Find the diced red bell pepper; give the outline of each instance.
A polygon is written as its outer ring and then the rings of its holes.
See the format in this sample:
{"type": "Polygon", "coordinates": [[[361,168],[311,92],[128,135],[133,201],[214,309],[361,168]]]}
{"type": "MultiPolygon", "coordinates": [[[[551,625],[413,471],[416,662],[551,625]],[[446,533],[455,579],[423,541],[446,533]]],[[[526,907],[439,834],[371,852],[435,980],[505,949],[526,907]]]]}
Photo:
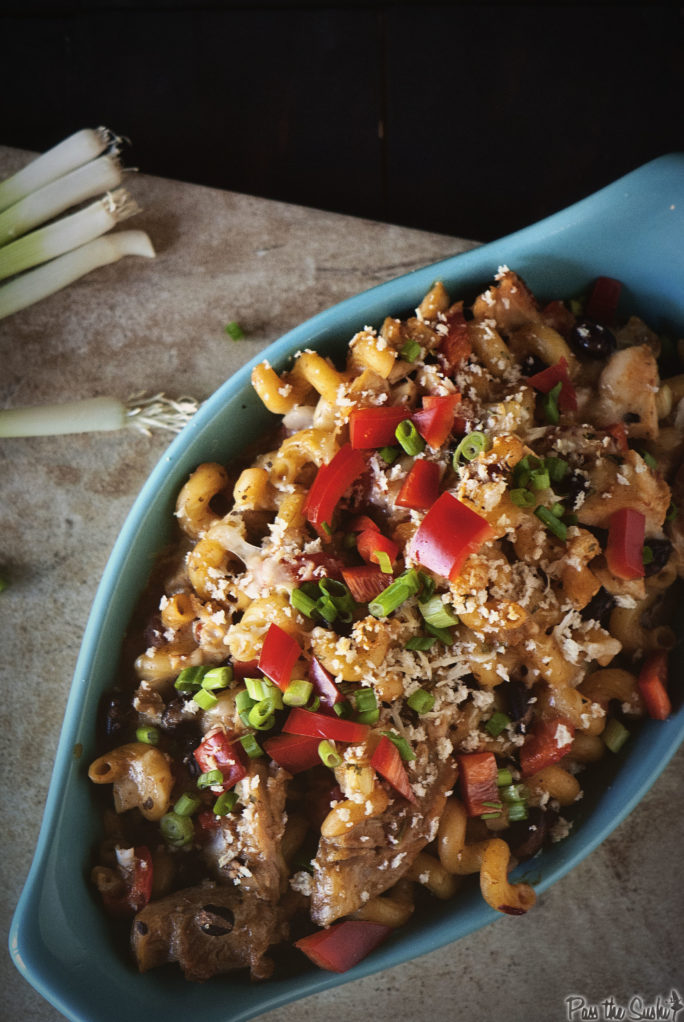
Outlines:
{"type": "Polygon", "coordinates": [[[438,355],[445,371],[449,376],[457,371],[472,352],[472,348],[468,333],[467,323],[464,316],[462,302],[446,313],[447,331],[440,343],[438,350],[438,355]]]}
{"type": "Polygon", "coordinates": [[[498,770],[495,756],[493,752],[465,753],[457,757],[459,772],[459,785],[462,799],[466,807],[469,816],[479,816],[493,811],[493,806],[484,804],[501,802],[497,784],[498,770]]]}
{"type": "Polygon", "coordinates": [[[393,565],[399,553],[399,545],[387,537],[383,536],[379,531],[369,529],[358,534],[357,541],[357,548],[360,555],[367,563],[380,564],[380,559],[378,556],[378,552],[386,554],[393,565]]]}
{"type": "Polygon", "coordinates": [[[527,382],[535,389],[542,393],[547,394],[560,382],[561,388],[558,400],[558,408],[564,412],[578,410],[576,390],[570,381],[567,360],[562,356],[558,363],[552,365],[528,378],[527,382]]]}
{"type": "Polygon", "coordinates": [[[557,717],[549,720],[540,719],[533,726],[519,752],[519,758],[522,775],[527,777],[537,773],[546,767],[556,763],[569,752],[574,738],[575,727],[567,718],[557,717]]]}
{"type": "Polygon", "coordinates": [[[606,427],[606,432],[612,436],[615,441],[620,452],[624,454],[628,453],[629,449],[627,431],[624,422],[617,422],[606,427]]]}
{"type": "Polygon", "coordinates": [[[383,734],[370,760],[371,767],[393,786],[398,793],[412,803],[416,803],[416,798],[410,785],[405,767],[398,748],[387,736],[383,734]]]}
{"type": "Polygon", "coordinates": [[[588,318],[604,325],[609,326],[614,323],[622,285],[620,281],[609,277],[598,277],[593,285],[585,306],[585,313],[588,318]]]}
{"type": "Polygon", "coordinates": [[[631,508],[621,508],[610,516],[608,528],[608,538],[605,554],[608,568],[615,577],[625,580],[637,579],[644,576],[643,551],[645,532],[645,517],[642,513],[631,508]]]}
{"type": "Polygon", "coordinates": [[[667,655],[665,651],[660,650],[652,653],[647,657],[641,669],[638,679],[638,685],[649,715],[652,719],[663,720],[669,716],[672,708],[671,703],[666,687],[668,676],[668,666],[667,655]]]}
{"type": "Polygon", "coordinates": [[[415,460],[395,500],[395,506],[418,510],[426,510],[434,504],[439,495],[440,470],[438,464],[422,458],[415,460]]]}
{"type": "Polygon", "coordinates": [[[204,840],[208,839],[211,833],[219,829],[221,824],[221,817],[218,816],[210,809],[205,808],[200,811],[195,818],[196,822],[200,829],[199,833],[196,832],[196,836],[201,842],[202,838],[202,832],[204,832],[204,840]]]}
{"type": "Polygon", "coordinates": [[[349,415],[350,442],[353,449],[375,449],[387,446],[392,446],[397,443],[395,433],[400,422],[411,418],[411,411],[406,405],[392,406],[383,406],[355,409],[349,415]]]}
{"type": "Polygon", "coordinates": [[[194,757],[202,772],[207,773],[216,769],[220,770],[224,779],[221,785],[212,785],[212,790],[216,791],[220,790],[227,791],[247,775],[248,771],[245,761],[245,754],[240,743],[236,741],[232,741],[224,731],[217,731],[205,737],[194,751],[194,757]]]}
{"type": "Polygon", "coordinates": [[[290,712],[282,728],[283,732],[293,734],[351,743],[361,743],[365,741],[370,729],[368,725],[317,712],[310,711],[296,706],[290,712]]]}
{"type": "Polygon", "coordinates": [[[276,624],[272,622],[265,637],[259,661],[259,670],[284,691],[290,682],[293,667],[300,656],[302,652],[295,640],[276,624]]]}
{"type": "Polygon", "coordinates": [[[493,530],[486,520],[447,492],[441,494],[427,513],[411,542],[411,551],[416,560],[426,568],[453,581],[457,578],[468,556],[479,549],[484,542],[493,536],[493,530]]]}
{"type": "Polygon", "coordinates": [[[352,519],[348,526],[350,532],[354,532],[356,533],[371,530],[380,531],[379,527],[368,515],[358,515],[352,519]]]}
{"type": "Polygon", "coordinates": [[[313,525],[321,537],[326,535],[325,525],[331,527],[334,510],[345,491],[366,471],[366,462],[360,451],[352,448],[349,444],[345,444],[335,455],[329,464],[320,467],[314,480],[304,506],[304,512],[308,521],[313,525]]]}
{"type": "Polygon", "coordinates": [[[321,706],[333,710],[336,704],[345,701],[345,697],[338,688],[330,672],[319,662],[317,658],[313,657],[309,665],[308,677],[313,686],[315,694],[319,697],[321,706]]]}
{"type": "Polygon", "coordinates": [[[134,848],[134,857],[132,869],[126,870],[123,876],[126,889],[119,897],[103,892],[102,897],[104,906],[108,913],[117,916],[129,916],[138,912],[147,905],[151,897],[154,874],[152,857],[148,847],[141,845],[134,848]]]}
{"type": "Polygon", "coordinates": [[[343,570],[343,578],[354,600],[360,603],[370,602],[387,587],[389,578],[387,574],[382,572],[380,568],[374,565],[367,564],[359,566],[352,566],[343,570]]]}
{"type": "Polygon", "coordinates": [[[255,659],[248,661],[232,661],[233,672],[235,677],[241,680],[247,677],[255,677],[259,675],[259,661],[255,659]]]}
{"type": "Polygon", "coordinates": [[[541,314],[543,323],[555,330],[567,340],[569,337],[576,322],[573,314],[563,301],[559,300],[552,300],[542,310],[541,314]]]}
{"type": "Polygon", "coordinates": [[[284,769],[293,775],[311,768],[322,763],[318,754],[319,739],[306,736],[289,734],[279,734],[266,739],[263,743],[263,747],[266,753],[284,769]]]}
{"type": "Polygon", "coordinates": [[[427,395],[423,397],[423,408],[413,412],[411,418],[423,439],[434,449],[440,448],[446,441],[450,435],[454,426],[455,410],[461,400],[461,395],[457,393],[446,395],[427,395]]]}
{"type": "Polygon", "coordinates": [[[294,946],[301,950],[317,966],[326,970],[341,973],[348,970],[357,964],[376,948],[392,931],[392,927],[383,924],[362,920],[344,920],[326,929],[320,930],[295,942],[294,946]]]}

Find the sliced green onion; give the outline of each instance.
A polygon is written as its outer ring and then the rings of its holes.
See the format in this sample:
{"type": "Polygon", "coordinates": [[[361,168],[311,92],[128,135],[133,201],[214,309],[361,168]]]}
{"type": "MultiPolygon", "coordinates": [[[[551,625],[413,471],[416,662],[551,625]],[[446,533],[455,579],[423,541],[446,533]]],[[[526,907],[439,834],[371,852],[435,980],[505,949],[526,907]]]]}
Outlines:
{"type": "Polygon", "coordinates": [[[222,793],[215,802],[213,808],[213,813],[218,816],[224,816],[232,812],[236,805],[238,800],[238,795],[233,789],[222,793]]]}
{"type": "Polygon", "coordinates": [[[565,512],[565,508],[562,502],[557,502],[552,505],[550,510],[553,515],[558,518],[562,518],[565,512]]]}
{"type": "Polygon", "coordinates": [[[364,712],[378,708],[376,692],[371,688],[362,687],[356,691],[354,697],[357,712],[364,712]]]}
{"type": "Polygon", "coordinates": [[[514,822],[524,820],[528,818],[527,808],[525,802],[515,802],[508,805],[508,818],[509,822],[514,822]]]}
{"type": "Polygon", "coordinates": [[[562,387],[562,383],[560,380],[543,398],[543,407],[545,416],[548,423],[554,425],[559,422],[560,416],[558,404],[558,400],[562,387]]]}
{"type": "Polygon", "coordinates": [[[282,696],[283,703],[288,706],[306,706],[313,692],[313,684],[307,680],[301,679],[295,679],[289,683],[282,696]]]}
{"type": "Polygon", "coordinates": [[[190,816],[199,808],[202,803],[201,798],[188,792],[184,792],[177,800],[173,808],[173,812],[178,816],[190,816]]]}
{"type": "Polygon", "coordinates": [[[616,753],[620,750],[630,736],[628,729],[623,726],[619,721],[614,718],[610,718],[607,723],[602,736],[604,743],[611,752],[616,753]]]}
{"type": "Polygon", "coordinates": [[[497,786],[504,787],[513,784],[513,775],[509,768],[500,768],[497,772],[497,786]]]}
{"type": "Polygon", "coordinates": [[[385,617],[395,610],[409,598],[417,593],[420,588],[420,582],[419,575],[413,568],[397,578],[387,587],[378,594],[368,605],[369,613],[376,617],[385,617]]]}
{"type": "MultiPolygon", "coordinates": [[[[239,691],[236,696],[236,707],[238,714],[247,713],[258,699],[253,699],[250,695],[249,691],[246,688],[239,691]]],[[[245,679],[247,681],[254,679],[245,679]]]]}
{"type": "Polygon", "coordinates": [[[201,680],[201,687],[206,690],[212,691],[225,689],[229,687],[233,679],[233,670],[231,666],[226,665],[209,669],[201,680]]]}
{"type": "Polygon", "coordinates": [[[434,707],[435,699],[434,695],[430,692],[423,688],[419,688],[410,694],[407,700],[407,705],[419,715],[422,715],[431,711],[434,707]]]}
{"type": "Polygon", "coordinates": [[[658,465],[657,461],[651,453],[647,451],[643,451],[641,454],[642,458],[649,468],[653,470],[657,469],[658,465]]]}
{"type": "Polygon", "coordinates": [[[0,248],[0,281],[13,276],[64,254],[105,234],[122,221],[138,213],[140,209],[124,188],[119,188],[99,199],[84,209],[31,232],[0,248]]]}
{"type": "Polygon", "coordinates": [[[493,819],[499,819],[502,815],[502,811],[494,811],[486,813],[480,814],[480,819],[484,820],[493,819]]]}
{"type": "Polygon", "coordinates": [[[383,731],[382,734],[386,736],[397,748],[403,760],[407,762],[415,759],[416,757],[407,739],[393,731],[383,731]]]}
{"type": "Polygon", "coordinates": [[[373,552],[376,558],[382,573],[392,575],[393,571],[391,561],[388,554],[385,551],[377,550],[373,552]]]}
{"type": "MultiPolygon", "coordinates": [[[[516,464],[513,470],[513,480],[516,487],[521,488],[526,488],[529,483],[531,469],[530,456],[526,455],[516,464]]],[[[537,463],[537,458],[533,460],[537,463]]]]}
{"type": "Polygon", "coordinates": [[[324,765],[332,769],[339,767],[343,761],[342,757],[337,751],[333,743],[328,740],[322,740],[318,746],[318,755],[324,765]]]}
{"type": "Polygon", "coordinates": [[[422,452],[425,447],[425,442],[418,432],[416,426],[409,418],[399,423],[395,431],[395,435],[400,445],[407,455],[414,456],[422,452]]]}
{"type": "Polygon", "coordinates": [[[117,261],[128,254],[154,259],[155,252],[148,235],[142,231],[127,230],[105,235],[60,256],[36,268],[19,275],[0,286],[0,320],[44,298],[69,285],[81,277],[100,267],[117,261]]]}
{"type": "Polygon", "coordinates": [[[4,245],[27,233],[35,227],[53,219],[65,211],[85,201],[115,189],[121,184],[122,174],[120,163],[114,155],[104,155],[77,168],[28,194],[0,213],[0,245],[4,245]]]}
{"type": "MultiPolygon", "coordinates": [[[[251,700],[258,702],[266,698],[270,693],[270,684],[266,679],[258,678],[245,678],[244,681],[246,691],[251,700]]],[[[242,697],[240,709],[248,709],[244,701],[244,697],[242,697]]]]}
{"type": "Polygon", "coordinates": [[[142,726],[136,729],[136,740],[142,743],[152,745],[158,745],[160,738],[160,732],[156,727],[150,726],[142,726]]]}
{"type": "Polygon", "coordinates": [[[179,691],[184,692],[190,692],[195,691],[200,688],[202,679],[207,670],[205,666],[197,666],[183,669],[178,676],[173,686],[179,691]]]}
{"type": "Polygon", "coordinates": [[[237,341],[244,339],[245,335],[239,324],[235,321],[228,322],[224,329],[226,334],[230,336],[232,340],[237,341]]]}
{"type": "Polygon", "coordinates": [[[399,349],[399,356],[404,360],[412,363],[417,359],[421,352],[421,345],[411,338],[399,349]]]}
{"type": "Polygon", "coordinates": [[[419,602],[424,603],[431,599],[435,591],[435,580],[432,576],[418,570],[417,575],[419,587],[419,591],[418,596],[419,602]]]}
{"type": "Polygon", "coordinates": [[[423,617],[428,624],[436,628],[447,628],[458,624],[460,619],[447,608],[440,595],[435,595],[426,602],[419,605],[420,611],[423,617]]]}
{"type": "Polygon", "coordinates": [[[347,586],[342,582],[327,577],[320,580],[318,584],[321,592],[331,601],[335,608],[337,615],[343,622],[348,623],[352,621],[356,605],[347,586]]]}
{"type": "Polygon", "coordinates": [[[198,788],[203,789],[222,784],[224,779],[221,770],[215,769],[201,774],[197,779],[196,783],[198,788]]]}
{"type": "Polygon", "coordinates": [[[545,469],[538,469],[531,472],[529,485],[532,490],[539,490],[548,489],[550,486],[550,477],[549,472],[545,469]]]}
{"type": "Polygon", "coordinates": [[[326,521],[321,522],[321,527],[327,536],[330,537],[332,536],[332,530],[331,525],[326,521]]]}
{"type": "Polygon", "coordinates": [[[160,821],[160,830],[163,837],[166,842],[173,847],[182,847],[186,846],[192,842],[194,835],[194,826],[192,820],[186,816],[179,816],[175,812],[171,812],[164,815],[160,821]]]}
{"type": "Polygon", "coordinates": [[[509,717],[504,713],[499,711],[495,711],[486,723],[485,728],[492,737],[497,737],[511,722],[509,717]]]}
{"type": "Polygon", "coordinates": [[[533,493],[529,490],[524,488],[514,488],[509,491],[509,496],[512,503],[516,506],[524,508],[530,508],[535,506],[537,499],[533,493]]]}
{"type": "Polygon", "coordinates": [[[673,502],[671,502],[668,508],[666,515],[666,521],[672,521],[677,517],[678,513],[678,506],[673,502]]]}
{"type": "Polygon", "coordinates": [[[569,470],[569,463],[562,458],[555,456],[550,456],[544,459],[544,464],[552,482],[561,482],[569,470]]]}
{"type": "Polygon", "coordinates": [[[454,640],[453,634],[449,628],[439,628],[425,622],[427,631],[445,645],[449,646],[453,644],[454,640]]]}
{"type": "Polygon", "coordinates": [[[247,717],[249,725],[257,730],[270,730],[273,726],[275,722],[273,703],[270,698],[266,698],[254,704],[248,712],[247,717]]]}
{"type": "Polygon", "coordinates": [[[510,784],[499,788],[502,800],[506,803],[512,803],[525,801],[526,795],[521,785],[517,784],[510,784]]]}
{"type": "Polygon", "coordinates": [[[644,566],[645,566],[653,562],[654,556],[652,548],[648,545],[644,545],[642,549],[642,562],[644,566]]]}
{"type": "Polygon", "coordinates": [[[253,734],[249,733],[244,735],[239,739],[245,751],[250,758],[257,758],[263,755],[263,751],[253,734]]]}
{"type": "Polygon", "coordinates": [[[563,541],[567,540],[567,526],[555,515],[548,509],[544,507],[539,507],[535,509],[534,513],[553,534],[563,541]]]}
{"type": "Polygon", "coordinates": [[[379,449],[378,453],[383,460],[389,465],[393,464],[400,454],[400,450],[396,447],[386,446],[379,449]]]}
{"type": "Polygon", "coordinates": [[[488,441],[486,435],[479,431],[473,431],[462,439],[456,448],[453,457],[453,467],[456,469],[462,456],[468,462],[473,460],[487,448],[488,441]]]}
{"type": "Polygon", "coordinates": [[[197,703],[203,710],[209,710],[215,707],[218,702],[218,698],[212,693],[201,687],[193,696],[193,701],[197,703]]]}
{"type": "Polygon", "coordinates": [[[327,594],[322,594],[316,602],[316,610],[326,622],[333,623],[337,617],[337,608],[333,599],[327,594]]]}
{"type": "Polygon", "coordinates": [[[350,703],[346,700],[341,700],[335,703],[333,707],[335,714],[342,719],[349,719],[352,715],[352,709],[350,703]]]}
{"type": "Polygon", "coordinates": [[[294,588],[290,594],[290,601],[293,607],[301,613],[308,617],[312,617],[317,608],[316,601],[309,596],[300,588],[294,588]]]}
{"type": "Polygon", "coordinates": [[[432,648],[437,640],[434,636],[414,636],[405,643],[405,649],[409,650],[426,651],[432,648]]]}
{"type": "Polygon", "coordinates": [[[503,806],[501,801],[497,801],[491,800],[493,801],[484,801],[480,804],[493,809],[502,810],[503,806]]]}
{"type": "Polygon", "coordinates": [[[0,211],[5,209],[57,179],[96,159],[103,151],[119,141],[113,133],[104,127],[93,129],[82,129],[33,159],[16,173],[0,183],[0,211]]]}

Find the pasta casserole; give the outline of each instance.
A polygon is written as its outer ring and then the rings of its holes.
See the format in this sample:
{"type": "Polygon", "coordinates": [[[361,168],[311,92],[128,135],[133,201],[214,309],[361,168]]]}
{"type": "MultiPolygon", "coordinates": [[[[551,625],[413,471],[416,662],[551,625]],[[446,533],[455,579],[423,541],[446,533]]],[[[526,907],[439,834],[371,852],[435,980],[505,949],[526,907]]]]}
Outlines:
{"type": "Polygon", "coordinates": [[[409,919],[422,899],[453,899],[469,874],[476,875],[485,902],[502,913],[524,914],[536,901],[533,886],[509,878],[511,869],[569,833],[584,769],[602,757],[618,756],[641,716],[663,719],[670,713],[667,671],[675,581],[684,563],[684,538],[680,517],[684,376],[676,375],[674,345],[636,317],[618,318],[619,282],[600,277],[582,298],[541,304],[517,274],[504,266],[475,301],[457,300],[437,281],[412,315],[361,328],[351,340],[342,365],[306,349],[280,372],[264,361],[253,370],[252,385],[278,425],[242,464],[201,463],[187,480],[177,498],[178,539],[157,569],[132,652],[102,710],[102,754],[90,765],[89,778],[113,793],[92,879],[108,913],[130,920],[132,951],[141,972],[174,961],[196,982],[237,968],[265,980],[287,945],[325,969],[346,971],[409,919]]]}

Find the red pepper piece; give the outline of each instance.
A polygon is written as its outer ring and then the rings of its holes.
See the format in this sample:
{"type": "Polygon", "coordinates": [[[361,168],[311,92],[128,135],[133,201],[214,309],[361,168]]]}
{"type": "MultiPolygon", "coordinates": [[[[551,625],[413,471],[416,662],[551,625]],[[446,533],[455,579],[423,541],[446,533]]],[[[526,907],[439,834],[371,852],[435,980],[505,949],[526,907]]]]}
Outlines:
{"type": "Polygon", "coordinates": [[[321,706],[334,710],[334,706],[338,703],[345,701],[345,697],[339,690],[332,676],[322,664],[314,656],[309,665],[309,669],[308,673],[310,682],[313,684],[315,693],[320,699],[321,706]]]}
{"type": "Polygon", "coordinates": [[[373,449],[396,445],[395,431],[400,422],[411,418],[411,410],[405,405],[397,406],[380,406],[368,408],[355,409],[350,413],[349,422],[351,447],[355,449],[373,449]]]}
{"type": "Polygon", "coordinates": [[[363,920],[344,920],[326,929],[320,930],[295,942],[294,946],[300,949],[317,966],[326,970],[341,973],[348,970],[357,964],[376,948],[393,930],[390,926],[363,920]]]}
{"type": "Polygon", "coordinates": [[[668,676],[668,669],[667,652],[658,650],[650,654],[645,661],[641,669],[638,679],[638,685],[645,703],[649,716],[654,719],[663,720],[669,716],[672,708],[671,703],[666,687],[668,676]]]}
{"type": "Polygon", "coordinates": [[[464,316],[462,303],[458,303],[458,305],[449,310],[446,315],[447,331],[440,344],[437,352],[445,372],[450,375],[459,369],[472,352],[472,348],[468,334],[467,323],[464,316]]]}
{"type": "Polygon", "coordinates": [[[545,305],[541,313],[543,323],[555,330],[567,340],[569,338],[576,321],[574,315],[561,300],[554,300],[545,305]]]}
{"type": "Polygon", "coordinates": [[[366,530],[358,534],[357,541],[357,548],[360,555],[367,563],[379,564],[378,552],[386,554],[393,565],[399,553],[399,546],[389,538],[382,535],[379,531],[373,530],[366,530]]]}
{"type": "Polygon", "coordinates": [[[627,431],[624,422],[617,422],[606,427],[606,432],[612,436],[616,443],[621,453],[627,453],[629,450],[627,431]]]}
{"type": "Polygon", "coordinates": [[[536,722],[527,736],[519,754],[521,771],[524,777],[533,775],[548,766],[557,763],[570,750],[574,736],[575,726],[566,718],[559,717],[548,720],[541,719],[536,722]]]}
{"type": "Polygon", "coordinates": [[[276,624],[272,622],[265,637],[259,661],[259,670],[284,691],[290,682],[293,667],[301,653],[301,649],[294,639],[276,624]]]}
{"type": "Polygon", "coordinates": [[[364,742],[368,735],[370,729],[368,725],[347,720],[332,716],[295,707],[290,712],[282,728],[283,732],[290,734],[302,735],[335,741],[358,743],[364,742]]]}
{"type": "Polygon", "coordinates": [[[369,516],[363,515],[357,515],[351,521],[348,527],[350,532],[362,532],[368,530],[380,531],[378,526],[369,516]]]}
{"type": "Polygon", "coordinates": [[[487,521],[447,492],[441,494],[427,513],[412,540],[411,551],[416,560],[426,568],[453,581],[457,578],[468,556],[480,548],[483,542],[492,537],[493,531],[487,521]]]}
{"type": "Polygon", "coordinates": [[[202,772],[207,773],[216,769],[220,770],[224,779],[221,785],[212,786],[212,790],[218,790],[227,791],[247,775],[248,771],[245,762],[245,755],[239,742],[232,741],[224,731],[217,731],[206,737],[194,751],[194,757],[202,772]]]}
{"type": "Polygon", "coordinates": [[[266,753],[284,769],[293,775],[311,768],[321,763],[318,753],[319,739],[306,736],[289,734],[279,734],[266,739],[263,743],[263,747],[266,753]]]}
{"type": "Polygon", "coordinates": [[[631,508],[622,508],[612,514],[609,520],[607,544],[605,554],[608,567],[613,575],[624,580],[636,579],[644,576],[643,553],[645,530],[645,515],[631,508]]]}
{"type": "Polygon", "coordinates": [[[343,578],[354,600],[360,603],[371,602],[389,583],[389,576],[374,565],[352,566],[343,570],[343,578]]]}
{"type": "Polygon", "coordinates": [[[313,525],[321,537],[326,535],[324,524],[331,527],[333,514],[340,499],[348,488],[366,469],[366,463],[361,452],[346,444],[336,453],[331,462],[320,467],[309,492],[304,508],[304,512],[308,521],[313,525]]]}
{"type": "Polygon", "coordinates": [[[398,793],[412,803],[416,803],[416,798],[410,785],[404,764],[397,746],[384,734],[380,740],[370,760],[371,767],[391,784],[398,793]]]}
{"type": "Polygon", "coordinates": [[[539,392],[547,394],[560,382],[561,388],[558,400],[558,406],[561,411],[577,411],[577,397],[575,389],[569,378],[567,360],[563,356],[557,363],[528,378],[527,382],[539,392]]]}
{"type": "Polygon", "coordinates": [[[103,893],[102,897],[105,908],[111,914],[117,916],[129,916],[138,912],[148,903],[151,897],[154,873],[152,856],[146,845],[134,847],[134,860],[131,870],[124,870],[120,867],[126,887],[125,892],[119,896],[103,893]]]}
{"type": "Polygon", "coordinates": [[[438,464],[424,459],[417,459],[413,464],[395,500],[395,505],[416,510],[426,510],[434,504],[439,495],[440,470],[438,464]]]}
{"type": "Polygon", "coordinates": [[[423,408],[412,413],[412,419],[421,436],[432,448],[437,449],[443,445],[451,434],[454,424],[456,407],[460,404],[461,398],[460,393],[445,395],[426,395],[423,399],[423,408]]]}
{"type": "Polygon", "coordinates": [[[469,816],[479,816],[494,811],[494,807],[483,804],[488,802],[499,803],[500,799],[497,783],[498,769],[494,753],[488,752],[461,754],[457,758],[459,769],[459,784],[461,795],[469,816]]]}
{"type": "Polygon", "coordinates": [[[259,675],[259,661],[255,659],[250,661],[232,661],[233,672],[235,677],[241,680],[247,677],[255,677],[259,675]]]}
{"type": "Polygon", "coordinates": [[[598,277],[595,281],[586,303],[585,313],[588,318],[609,327],[614,322],[622,286],[621,282],[613,278],[607,277],[598,277]]]}

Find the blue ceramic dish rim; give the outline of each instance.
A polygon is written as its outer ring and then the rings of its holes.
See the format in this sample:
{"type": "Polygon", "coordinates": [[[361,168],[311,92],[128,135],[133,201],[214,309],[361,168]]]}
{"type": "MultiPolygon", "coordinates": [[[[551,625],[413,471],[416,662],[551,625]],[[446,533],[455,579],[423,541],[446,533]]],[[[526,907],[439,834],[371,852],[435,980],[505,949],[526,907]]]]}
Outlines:
{"type": "MultiPolygon", "coordinates": [[[[627,302],[646,314],[655,299],[669,321],[684,323],[684,291],[662,295],[644,267],[638,271],[639,283],[628,284],[634,275],[624,218],[647,232],[659,229],[657,217],[674,213],[678,202],[684,208],[684,153],[656,159],[569,208],[510,236],[419,269],[343,301],[288,332],[244,366],[209,398],[186,429],[175,439],[149,477],[126,520],[109,559],[90,614],[69,697],[37,849],[10,931],[10,953],[21,974],[68,1018],[93,1022],[92,1008],[85,1014],[83,991],[76,991],[76,980],[60,970],[38,924],[40,902],[57,892],[48,891],[50,850],[61,834],[70,789],[86,783],[73,754],[75,745],[93,740],[84,730],[85,709],[112,680],[103,676],[102,632],[121,589],[120,578],[131,576],[130,560],[138,545],[150,547],[150,539],[141,540],[149,515],[159,515],[160,500],[168,502],[195,463],[214,457],[212,434],[231,405],[239,404],[245,415],[264,418],[263,410],[256,411],[249,384],[250,368],[264,358],[281,367],[298,348],[316,346],[331,352],[365,323],[381,320],[387,311],[399,315],[415,305],[436,278],[462,293],[488,281],[501,263],[508,262],[528,279],[534,291],[550,297],[569,292],[561,286],[572,277],[571,291],[602,271],[627,280],[627,302]],[[574,232],[591,234],[591,223],[604,232],[612,226],[626,236],[621,250],[606,267],[604,253],[598,263],[585,253],[572,267],[563,264],[564,246],[574,232]],[[553,265],[543,267],[538,264],[544,245],[553,265]]],[[[457,902],[453,913],[443,913],[416,933],[411,929],[381,947],[374,955],[343,976],[312,971],[257,987],[233,987],[230,978],[223,985],[181,988],[165,975],[163,983],[173,993],[166,1005],[159,1004],[160,985],[150,974],[141,978],[130,972],[127,998],[132,996],[135,981],[152,984],[155,999],[125,1006],[130,1022],[146,1017],[153,1005],[173,1022],[173,1001],[179,1001],[178,1017],[186,1014],[189,994],[179,997],[179,990],[192,990],[192,1005],[209,1022],[237,1022],[325,988],[383,969],[438,948],[497,918],[476,894],[457,902]],[[220,1003],[229,993],[238,994],[234,1011],[220,1003]]],[[[541,893],[594,850],[633,809],[665,767],[684,737],[684,707],[664,723],[647,722],[638,740],[638,760],[627,781],[621,774],[607,790],[580,831],[535,861],[544,868],[544,877],[534,886],[541,893]]],[[[108,1006],[97,1016],[103,1020],[118,1017],[108,1006]]],[[[94,915],[95,935],[102,941],[102,931],[94,915]]],[[[118,596],[118,603],[131,607],[125,596],[118,596]]],[[[606,238],[596,237],[599,253],[606,238]]],[[[684,281],[684,253],[679,259],[684,281]]],[[[672,225],[663,220],[668,238],[672,225]]]]}

